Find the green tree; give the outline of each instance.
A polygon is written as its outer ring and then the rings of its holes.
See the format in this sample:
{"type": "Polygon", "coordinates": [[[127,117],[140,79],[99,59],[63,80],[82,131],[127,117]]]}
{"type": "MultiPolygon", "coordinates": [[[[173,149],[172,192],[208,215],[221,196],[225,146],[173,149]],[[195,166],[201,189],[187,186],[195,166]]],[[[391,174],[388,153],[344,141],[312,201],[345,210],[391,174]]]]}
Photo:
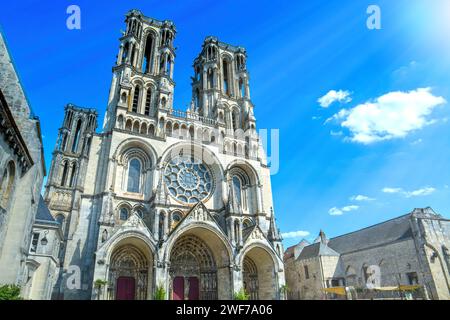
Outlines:
{"type": "Polygon", "coordinates": [[[97,301],[98,299],[99,301],[102,290],[102,289],[107,283],[107,281],[105,280],[100,279],[96,279],[94,283],[94,286],[97,291],[97,301]]]}
{"type": "Polygon", "coordinates": [[[20,296],[20,287],[16,285],[11,285],[7,284],[7,285],[0,286],[0,300],[20,300],[24,299],[20,296]]]}

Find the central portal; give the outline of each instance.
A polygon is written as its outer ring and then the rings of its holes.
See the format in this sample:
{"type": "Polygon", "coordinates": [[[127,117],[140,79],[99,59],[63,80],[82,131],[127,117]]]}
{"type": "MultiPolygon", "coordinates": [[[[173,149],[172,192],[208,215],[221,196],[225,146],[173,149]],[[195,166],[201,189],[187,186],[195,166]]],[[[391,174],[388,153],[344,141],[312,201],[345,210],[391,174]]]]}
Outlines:
{"type": "Polygon", "coordinates": [[[199,279],[196,277],[184,277],[178,276],[173,279],[173,300],[184,300],[186,296],[187,291],[187,300],[199,300],[200,295],[199,284],[199,279]]]}
{"type": "Polygon", "coordinates": [[[207,245],[202,240],[197,237],[192,235],[182,237],[176,241],[170,257],[170,274],[172,281],[172,299],[177,300],[213,300],[217,299],[217,269],[215,261],[211,251],[207,245]]]}

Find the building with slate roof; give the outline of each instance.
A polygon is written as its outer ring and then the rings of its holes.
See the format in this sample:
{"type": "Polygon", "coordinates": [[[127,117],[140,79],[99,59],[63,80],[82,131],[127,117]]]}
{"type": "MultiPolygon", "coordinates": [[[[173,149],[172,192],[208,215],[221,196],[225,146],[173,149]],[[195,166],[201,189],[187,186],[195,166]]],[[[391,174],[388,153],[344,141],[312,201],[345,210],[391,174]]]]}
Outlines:
{"type": "Polygon", "coordinates": [[[289,298],[294,299],[319,299],[330,298],[324,293],[323,288],[342,286],[364,289],[371,286],[382,287],[419,284],[423,287],[423,297],[431,299],[450,299],[450,257],[448,249],[450,245],[450,220],[444,218],[428,207],[416,209],[409,213],[359,230],[329,239],[322,230],[314,243],[310,244],[305,240],[287,249],[284,256],[286,279],[287,284],[290,289],[289,298]]]}
{"type": "MultiPolygon", "coordinates": [[[[32,262],[28,260],[32,229],[39,202],[39,198],[45,171],[42,140],[39,120],[34,114],[23,90],[17,71],[7,47],[3,34],[0,30],[0,284],[12,284],[19,285],[23,290],[32,280],[30,270],[34,268],[32,262]]],[[[27,297],[24,291],[21,296],[27,297]]]]}
{"type": "Polygon", "coordinates": [[[29,276],[30,280],[24,290],[24,294],[28,299],[39,300],[48,300],[52,298],[53,289],[57,281],[60,271],[60,263],[59,256],[63,238],[61,226],[61,221],[55,220],[41,196],[39,200],[35,221],[33,226],[32,235],[28,259],[30,267],[29,270],[29,276]]]}

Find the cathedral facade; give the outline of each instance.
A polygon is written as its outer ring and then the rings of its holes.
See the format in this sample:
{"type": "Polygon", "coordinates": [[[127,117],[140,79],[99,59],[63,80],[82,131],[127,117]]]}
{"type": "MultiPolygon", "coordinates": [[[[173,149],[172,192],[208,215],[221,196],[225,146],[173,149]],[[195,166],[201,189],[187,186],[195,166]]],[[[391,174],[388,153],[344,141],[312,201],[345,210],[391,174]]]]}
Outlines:
{"type": "Polygon", "coordinates": [[[232,299],[234,294],[243,288],[251,299],[281,299],[284,282],[283,253],[281,238],[275,222],[269,168],[256,128],[256,121],[250,94],[246,49],[221,42],[216,37],[207,37],[198,56],[193,62],[192,100],[188,111],[178,111],[173,107],[175,49],[173,45],[177,29],[172,21],[151,19],[135,9],[126,14],[126,30],[120,39],[120,47],[113,73],[109,97],[102,131],[97,133],[97,111],[70,104],[66,106],[64,119],[58,135],[44,197],[52,216],[62,225],[63,238],[59,256],[61,267],[52,297],[57,299],[154,299],[157,292],[163,292],[166,299],[232,299]]]}

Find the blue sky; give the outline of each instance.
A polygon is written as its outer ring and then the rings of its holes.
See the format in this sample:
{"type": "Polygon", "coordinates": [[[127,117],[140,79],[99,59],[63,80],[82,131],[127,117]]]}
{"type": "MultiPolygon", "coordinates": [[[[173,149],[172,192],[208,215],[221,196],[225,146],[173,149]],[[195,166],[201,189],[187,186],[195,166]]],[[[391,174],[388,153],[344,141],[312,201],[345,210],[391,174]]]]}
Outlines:
{"type": "Polygon", "coordinates": [[[68,103],[97,108],[103,118],[114,63],[125,12],[136,7],[152,18],[173,20],[177,26],[175,73],[175,107],[184,110],[191,98],[190,78],[193,60],[200,50],[203,39],[209,35],[218,36],[222,41],[247,47],[252,97],[259,128],[280,129],[280,171],[271,177],[277,220],[282,232],[298,232],[299,237],[285,237],[285,246],[298,242],[303,234],[312,241],[321,228],[331,237],[373,224],[409,212],[414,208],[429,206],[448,218],[450,209],[450,108],[450,1],[443,0],[299,1],[169,1],[69,1],[10,1],[1,5],[0,20],[33,110],[41,119],[48,167],[58,128],[63,118],[63,106],[68,103]],[[75,3],[81,7],[81,30],[67,30],[66,25],[66,7],[75,3]],[[366,26],[367,8],[372,3],[381,8],[381,30],[369,30],[366,26]]]}

